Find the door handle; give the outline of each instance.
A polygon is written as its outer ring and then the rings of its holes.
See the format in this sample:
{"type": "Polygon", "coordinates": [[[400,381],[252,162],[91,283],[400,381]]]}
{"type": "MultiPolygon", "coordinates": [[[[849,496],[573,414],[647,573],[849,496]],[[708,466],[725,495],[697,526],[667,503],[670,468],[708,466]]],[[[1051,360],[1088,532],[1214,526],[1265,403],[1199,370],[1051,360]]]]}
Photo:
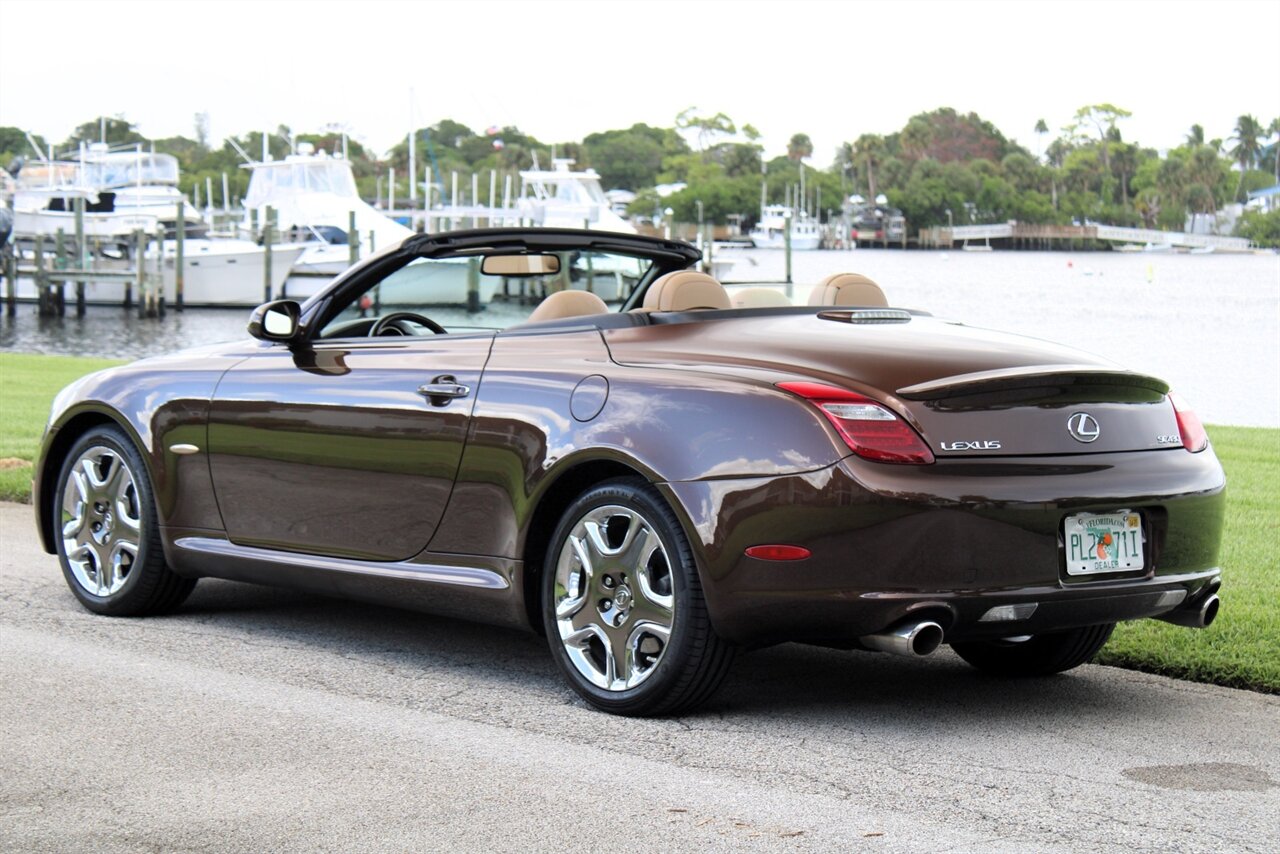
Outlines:
{"type": "Polygon", "coordinates": [[[469,386],[459,384],[454,376],[448,375],[443,375],[435,378],[430,382],[419,387],[418,392],[429,399],[433,406],[444,406],[452,399],[463,398],[469,395],[471,390],[469,386]]]}

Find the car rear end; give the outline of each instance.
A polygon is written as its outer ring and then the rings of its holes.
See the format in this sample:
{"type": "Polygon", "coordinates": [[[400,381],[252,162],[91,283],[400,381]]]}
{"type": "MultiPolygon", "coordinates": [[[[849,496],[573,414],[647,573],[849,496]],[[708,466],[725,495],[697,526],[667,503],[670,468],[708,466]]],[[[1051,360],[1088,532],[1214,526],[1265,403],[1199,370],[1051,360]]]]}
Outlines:
{"type": "MultiPolygon", "coordinates": [[[[936,623],[947,643],[1026,636],[1153,616],[1188,626],[1204,625],[1215,616],[1226,480],[1198,418],[1160,380],[1096,361],[992,365],[919,355],[908,372],[911,381],[884,387],[904,375],[901,359],[880,371],[826,370],[774,384],[778,391],[824,414],[844,458],[823,470],[770,478],[673,483],[666,486],[683,508],[692,508],[691,528],[701,534],[709,603],[724,636],[749,643],[794,640],[870,647],[917,623],[936,623]],[[768,552],[764,546],[790,546],[796,550],[768,552]]],[[[900,349],[904,339],[882,338],[886,350],[900,349]]]]}

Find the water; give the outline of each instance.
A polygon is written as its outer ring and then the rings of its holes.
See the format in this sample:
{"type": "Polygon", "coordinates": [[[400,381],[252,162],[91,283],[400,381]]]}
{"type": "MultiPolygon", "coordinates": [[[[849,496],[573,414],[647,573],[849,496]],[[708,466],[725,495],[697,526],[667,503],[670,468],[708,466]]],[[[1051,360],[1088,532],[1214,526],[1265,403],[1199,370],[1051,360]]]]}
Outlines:
{"type": "MultiPolygon", "coordinates": [[[[1169,381],[1209,423],[1280,427],[1280,256],[1027,252],[911,252],[863,249],[851,252],[831,251],[802,252],[793,254],[793,300],[804,303],[811,285],[832,272],[861,272],[880,282],[892,304],[924,309],[943,317],[1072,345],[1169,381]]],[[[91,307],[85,318],[38,318],[33,305],[19,305],[17,318],[0,317],[0,350],[134,358],[244,337],[248,310],[207,309],[170,313],[164,321],[142,320],[119,308],[91,307]]],[[[739,259],[725,283],[782,280],[785,256],[779,250],[731,250],[720,255],[739,259]]],[[[464,325],[504,326],[522,319],[527,309],[495,305],[471,320],[460,309],[431,312],[448,329],[464,325]]]]}

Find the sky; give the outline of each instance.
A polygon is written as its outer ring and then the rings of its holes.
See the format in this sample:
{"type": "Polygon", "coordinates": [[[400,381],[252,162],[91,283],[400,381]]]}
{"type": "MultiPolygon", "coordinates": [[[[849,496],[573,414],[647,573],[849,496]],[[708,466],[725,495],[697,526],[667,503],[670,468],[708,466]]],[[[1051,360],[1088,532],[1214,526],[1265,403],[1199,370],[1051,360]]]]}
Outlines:
{"type": "Polygon", "coordinates": [[[1040,117],[1056,132],[1085,104],[1109,102],[1134,112],[1120,127],[1126,139],[1162,150],[1180,143],[1192,123],[1203,124],[1207,138],[1229,138],[1238,115],[1251,112],[1265,124],[1280,114],[1280,2],[1091,2],[923,2],[800,2],[793,0],[594,2],[405,2],[310,0],[119,2],[112,0],[0,0],[0,125],[17,126],[60,142],[78,125],[102,114],[124,116],[146,136],[194,135],[194,114],[208,112],[213,139],[283,124],[305,133],[336,123],[382,154],[410,129],[450,117],[477,130],[511,124],[549,144],[639,122],[668,127],[689,106],[759,128],[769,157],[782,154],[792,133],[807,132],[815,143],[814,166],[829,165],[839,145],[864,133],[891,134],[917,113],[943,106],[977,113],[1036,153],[1042,144],[1032,130],[1040,117]]]}

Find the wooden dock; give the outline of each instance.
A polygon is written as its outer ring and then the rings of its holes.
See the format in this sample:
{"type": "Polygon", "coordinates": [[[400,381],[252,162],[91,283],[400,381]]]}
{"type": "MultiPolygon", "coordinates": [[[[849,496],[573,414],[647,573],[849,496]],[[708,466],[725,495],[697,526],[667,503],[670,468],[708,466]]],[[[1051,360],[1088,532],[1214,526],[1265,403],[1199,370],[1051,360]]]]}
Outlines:
{"type": "Polygon", "coordinates": [[[921,248],[950,249],[959,245],[993,245],[997,248],[1038,249],[1085,248],[1100,244],[1115,244],[1159,248],[1203,249],[1227,252],[1249,252],[1254,248],[1246,238],[1121,227],[1100,224],[1074,225],[1052,225],[1010,222],[1002,223],[920,229],[917,243],[921,248]]]}

